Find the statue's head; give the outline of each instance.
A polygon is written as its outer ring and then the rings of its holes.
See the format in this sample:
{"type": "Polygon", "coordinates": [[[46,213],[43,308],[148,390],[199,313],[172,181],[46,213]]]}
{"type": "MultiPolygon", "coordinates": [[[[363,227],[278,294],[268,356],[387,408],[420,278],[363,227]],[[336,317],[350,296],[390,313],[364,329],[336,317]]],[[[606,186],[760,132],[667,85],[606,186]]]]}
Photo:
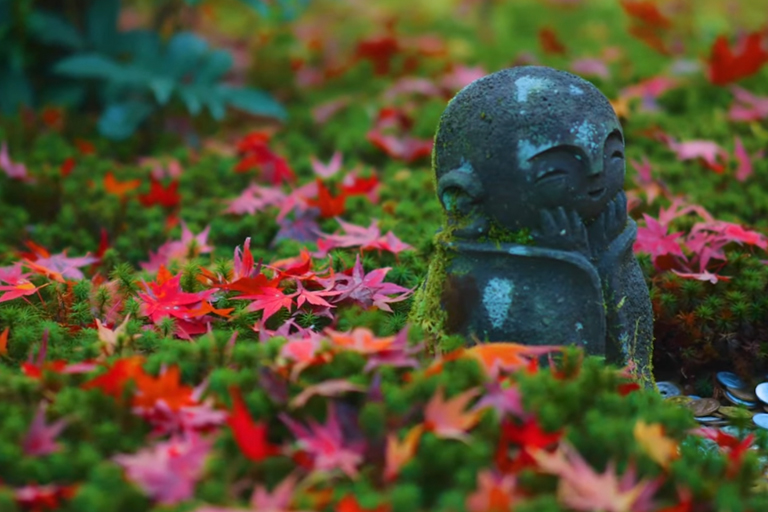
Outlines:
{"type": "Polygon", "coordinates": [[[440,120],[435,140],[433,163],[439,198],[445,209],[464,215],[476,215],[513,230],[537,227],[540,209],[562,207],[577,211],[586,224],[594,220],[623,187],[625,168],[623,131],[609,100],[594,85],[570,73],[540,66],[525,66],[502,70],[472,82],[450,101],[440,120]]]}

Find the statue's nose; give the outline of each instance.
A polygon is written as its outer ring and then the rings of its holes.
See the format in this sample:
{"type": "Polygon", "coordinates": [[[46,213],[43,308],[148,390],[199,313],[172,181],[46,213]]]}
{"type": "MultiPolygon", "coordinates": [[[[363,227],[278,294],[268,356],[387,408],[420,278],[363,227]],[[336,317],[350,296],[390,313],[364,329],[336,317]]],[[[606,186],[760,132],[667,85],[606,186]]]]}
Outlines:
{"type": "Polygon", "coordinates": [[[596,177],[602,174],[603,170],[603,164],[602,159],[596,158],[592,160],[591,165],[587,174],[591,177],[596,177]]]}

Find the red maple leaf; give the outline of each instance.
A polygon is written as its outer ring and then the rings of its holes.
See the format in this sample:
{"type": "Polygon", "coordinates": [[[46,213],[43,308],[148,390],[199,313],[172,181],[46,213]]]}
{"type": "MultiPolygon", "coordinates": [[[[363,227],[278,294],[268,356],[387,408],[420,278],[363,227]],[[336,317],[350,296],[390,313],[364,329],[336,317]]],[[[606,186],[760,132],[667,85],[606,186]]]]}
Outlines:
{"type": "Polygon", "coordinates": [[[383,503],[374,508],[367,508],[362,507],[353,494],[346,494],[338,503],[336,506],[335,512],[389,512],[391,509],[391,504],[383,503]]]}
{"type": "Polygon", "coordinates": [[[495,458],[499,469],[505,472],[516,472],[523,468],[537,464],[530,452],[540,449],[549,449],[559,441],[562,436],[562,432],[547,433],[543,431],[535,417],[530,417],[521,426],[512,420],[505,420],[502,425],[502,432],[495,458]],[[515,459],[510,459],[508,453],[510,444],[519,446],[520,450],[515,459]]]}
{"type": "Polygon", "coordinates": [[[432,153],[433,139],[417,139],[408,134],[414,122],[408,115],[393,108],[381,109],[373,127],[366,136],[368,140],[391,157],[411,163],[421,158],[429,157],[432,153]]]}
{"type": "Polygon", "coordinates": [[[623,9],[633,20],[652,27],[659,28],[667,28],[671,27],[671,21],[659,11],[658,7],[653,1],[647,0],[621,0],[620,4],[623,9]]]}
{"type": "Polygon", "coordinates": [[[241,395],[240,390],[236,388],[230,388],[230,394],[233,404],[233,408],[228,419],[228,423],[233,433],[236,442],[240,449],[242,454],[252,461],[259,462],[271,456],[279,453],[279,448],[270,444],[267,439],[267,425],[261,422],[254,422],[241,395]]]}
{"type": "Polygon", "coordinates": [[[343,191],[334,197],[330,191],[320,179],[317,179],[318,195],[317,199],[308,199],[309,206],[319,207],[321,218],[330,218],[342,215],[345,211],[345,205],[347,194],[343,191]]]}
{"type": "Polygon", "coordinates": [[[681,232],[667,234],[667,227],[647,214],[643,214],[646,221],[646,227],[638,227],[638,232],[636,241],[633,247],[635,252],[644,252],[651,255],[655,265],[659,258],[666,255],[675,256],[686,258],[681,247],[677,240],[682,234],[681,232]]]}
{"type": "Polygon", "coordinates": [[[354,195],[365,195],[374,190],[380,183],[376,175],[372,175],[368,177],[363,177],[355,176],[352,183],[348,185],[342,185],[342,192],[349,196],[354,195]]]}
{"type": "Polygon", "coordinates": [[[741,440],[736,437],[726,433],[719,429],[715,429],[707,427],[698,429],[698,433],[711,440],[715,441],[720,448],[726,449],[729,462],[729,466],[727,472],[727,476],[731,477],[735,475],[741,465],[743,457],[750,448],[755,438],[754,432],[750,434],[741,440]]]}
{"type": "Polygon", "coordinates": [[[270,181],[273,185],[279,185],[284,180],[288,182],[294,182],[296,177],[285,159],[274,153],[268,145],[271,136],[265,132],[256,131],[246,135],[238,144],[238,150],[242,156],[240,161],[235,168],[235,172],[246,172],[252,169],[258,168],[262,170],[266,179],[270,181]]]}
{"type": "Polygon", "coordinates": [[[118,400],[122,397],[126,384],[137,375],[143,372],[142,367],[145,358],[139,356],[135,356],[127,358],[119,359],[110,366],[106,372],[90,380],[82,385],[82,389],[91,389],[95,388],[99,389],[106,395],[111,396],[118,400]]]}
{"type": "Polygon", "coordinates": [[[545,54],[557,54],[562,55],[566,53],[566,48],[559,39],[556,32],[551,27],[547,27],[540,29],[538,34],[539,42],[545,54]]]}
{"type": "Polygon", "coordinates": [[[375,75],[385,75],[390,72],[391,64],[391,59],[401,51],[400,44],[393,34],[390,26],[389,34],[381,36],[374,36],[358,42],[355,54],[357,59],[361,59],[368,60],[373,63],[375,75]]]}
{"type": "Polygon", "coordinates": [[[293,297],[297,296],[298,292],[289,295],[285,295],[282,289],[275,286],[262,286],[257,294],[245,295],[235,297],[235,299],[246,300],[252,300],[251,304],[248,305],[247,310],[252,312],[263,311],[262,320],[264,322],[284,307],[290,311],[293,305],[294,301],[293,297]]]}
{"type": "Polygon", "coordinates": [[[177,191],[179,184],[179,180],[173,180],[165,189],[157,179],[150,177],[151,188],[149,193],[137,196],[143,205],[149,207],[158,204],[164,207],[171,208],[177,206],[180,202],[180,195],[177,191]]]}
{"type": "Polygon", "coordinates": [[[69,176],[73,170],[76,164],[75,158],[69,157],[61,164],[60,170],[61,176],[65,178],[69,176]]]}
{"type": "Polygon", "coordinates": [[[763,34],[757,32],[747,35],[737,54],[729,47],[727,37],[722,35],[717,38],[712,47],[709,63],[709,80],[716,85],[725,85],[757,73],[768,60],[768,51],[762,46],[763,34]]]}

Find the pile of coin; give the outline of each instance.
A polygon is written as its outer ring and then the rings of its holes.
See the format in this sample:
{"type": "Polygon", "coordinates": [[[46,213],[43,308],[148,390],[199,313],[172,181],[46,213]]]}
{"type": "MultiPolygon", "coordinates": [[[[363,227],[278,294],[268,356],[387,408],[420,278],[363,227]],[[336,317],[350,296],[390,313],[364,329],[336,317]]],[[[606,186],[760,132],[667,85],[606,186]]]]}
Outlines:
{"type": "Polygon", "coordinates": [[[723,403],[719,400],[714,398],[703,398],[693,395],[683,395],[678,387],[673,383],[665,381],[657,382],[657,386],[661,395],[669,401],[686,407],[691,410],[696,420],[703,425],[712,426],[721,426],[728,425],[731,420],[746,420],[750,419],[759,427],[768,429],[768,386],[768,382],[763,382],[753,389],[749,386],[737,375],[731,372],[720,372],[715,375],[722,388],[723,396],[728,403],[723,403]]]}

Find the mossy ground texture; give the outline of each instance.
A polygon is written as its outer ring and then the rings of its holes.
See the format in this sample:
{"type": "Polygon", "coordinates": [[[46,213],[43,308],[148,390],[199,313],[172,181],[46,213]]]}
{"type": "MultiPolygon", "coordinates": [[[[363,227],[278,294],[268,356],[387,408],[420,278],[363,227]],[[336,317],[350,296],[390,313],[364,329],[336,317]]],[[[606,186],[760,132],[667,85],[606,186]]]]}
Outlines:
{"type": "MultiPolygon", "coordinates": [[[[295,21],[266,19],[235,0],[182,6],[160,33],[183,27],[229,46],[238,55],[235,79],[271,92],[289,111],[284,124],[236,113],[217,123],[205,113],[190,118],[178,97],[127,140],[116,142],[97,137],[95,112],[58,110],[54,103],[0,120],[0,512],[33,511],[430,511],[759,512],[768,509],[768,435],[747,422],[728,433],[698,428],[689,411],[638,387],[629,369],[614,368],[569,349],[540,353],[521,345],[463,347],[465,339],[444,335],[434,282],[420,288],[431,261],[447,261],[436,233],[444,221],[428,156],[437,121],[449,98],[470,79],[514,64],[534,62],[568,70],[593,60],[585,75],[613,101],[624,125],[630,214],[647,231],[663,220],[660,250],[636,247],[651,293],[655,318],[654,368],[658,376],[686,383],[703,397],[713,394],[713,370],[732,369],[746,378],[767,372],[768,160],[758,155],[768,144],[767,112],[741,121],[729,113],[739,92],[768,95],[768,70],[760,67],[726,84],[712,83],[711,48],[720,34],[738,49],[737,34],[763,33],[765,1],[701,2],[526,1],[348,2],[317,0],[295,21]],[[702,246],[701,222],[720,233],[718,243],[702,246]],[[686,159],[675,143],[699,141],[697,156],[686,159]],[[665,91],[647,87],[639,95],[629,88],[655,78],[665,91]],[[691,210],[667,220],[671,205],[691,210]],[[335,174],[330,169],[336,151],[343,157],[335,174]]],[[[123,2],[124,23],[149,22],[154,5],[148,2],[123,2]]],[[[487,236],[501,243],[525,238],[494,225],[487,236]]]]}

